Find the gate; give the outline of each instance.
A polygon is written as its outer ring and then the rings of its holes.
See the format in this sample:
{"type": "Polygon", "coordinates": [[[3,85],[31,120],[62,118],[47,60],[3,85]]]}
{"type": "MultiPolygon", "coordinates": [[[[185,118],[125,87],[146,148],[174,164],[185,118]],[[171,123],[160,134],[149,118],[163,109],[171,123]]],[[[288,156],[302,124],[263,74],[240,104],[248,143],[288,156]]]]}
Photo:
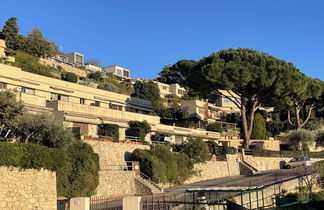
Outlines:
{"type": "Polygon", "coordinates": [[[90,200],[90,210],[122,210],[123,204],[122,197],[114,198],[110,198],[102,196],[98,196],[94,197],[91,197],[90,200]]]}

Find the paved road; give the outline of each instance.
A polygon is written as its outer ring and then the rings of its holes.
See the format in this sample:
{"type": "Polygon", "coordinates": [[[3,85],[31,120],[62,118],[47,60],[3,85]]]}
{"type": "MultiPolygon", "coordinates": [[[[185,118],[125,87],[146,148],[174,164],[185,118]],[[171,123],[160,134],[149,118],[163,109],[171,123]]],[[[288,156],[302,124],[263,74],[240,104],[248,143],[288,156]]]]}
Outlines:
{"type": "Polygon", "coordinates": [[[258,174],[254,175],[247,175],[233,176],[203,181],[190,184],[183,185],[172,187],[165,189],[165,192],[172,193],[181,193],[189,189],[197,188],[218,187],[222,187],[245,186],[264,186],[276,183],[276,182],[291,178],[296,177],[296,175],[300,174],[303,169],[301,168],[296,168],[292,169],[288,169],[274,170],[264,171],[258,174]]]}

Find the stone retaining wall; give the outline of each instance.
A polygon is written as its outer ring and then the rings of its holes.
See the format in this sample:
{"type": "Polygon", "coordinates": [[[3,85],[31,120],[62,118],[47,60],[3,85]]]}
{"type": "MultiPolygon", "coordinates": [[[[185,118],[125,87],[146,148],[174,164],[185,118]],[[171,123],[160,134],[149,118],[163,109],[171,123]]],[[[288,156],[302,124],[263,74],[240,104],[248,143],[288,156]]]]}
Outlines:
{"type": "MultiPolygon", "coordinates": [[[[250,156],[246,155],[245,157],[244,155],[244,160],[260,171],[280,169],[280,163],[281,161],[285,161],[287,162],[293,158],[289,158],[271,157],[258,157],[250,156]]],[[[318,158],[311,158],[312,161],[315,162],[322,160],[324,160],[324,159],[318,158]]]]}
{"type": "Polygon", "coordinates": [[[237,156],[238,155],[227,155],[227,161],[215,161],[217,160],[206,161],[205,163],[195,164],[194,169],[201,172],[197,175],[192,177],[184,183],[187,184],[197,182],[205,180],[219,178],[229,176],[233,176],[240,175],[239,165],[237,161],[236,162],[237,156]]]}
{"type": "Polygon", "coordinates": [[[93,141],[84,141],[89,144],[93,147],[94,151],[95,152],[99,154],[100,160],[99,159],[101,169],[105,169],[108,165],[118,165],[125,164],[125,161],[129,159],[133,151],[138,148],[143,149],[147,149],[151,148],[147,145],[123,143],[107,142],[93,141]]]}
{"type": "Polygon", "coordinates": [[[21,170],[15,167],[0,167],[0,209],[7,209],[42,210],[56,210],[57,195],[56,190],[56,173],[46,170],[37,170],[33,169],[21,170]]]}

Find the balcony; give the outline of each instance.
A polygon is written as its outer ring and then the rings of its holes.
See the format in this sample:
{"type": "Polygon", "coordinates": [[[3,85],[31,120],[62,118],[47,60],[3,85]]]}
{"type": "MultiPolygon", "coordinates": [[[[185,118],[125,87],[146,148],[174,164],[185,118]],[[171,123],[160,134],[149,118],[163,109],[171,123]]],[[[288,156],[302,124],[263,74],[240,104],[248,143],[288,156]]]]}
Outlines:
{"type": "Polygon", "coordinates": [[[47,101],[46,106],[52,108],[57,111],[63,111],[64,113],[80,117],[81,118],[91,118],[93,119],[98,118],[102,120],[113,121],[126,122],[135,120],[140,121],[146,120],[149,124],[157,124],[160,122],[160,118],[158,116],[154,116],[136,113],[118,110],[101,107],[92,106],[64,101],[60,101],[56,100],[57,101],[47,101]]]}

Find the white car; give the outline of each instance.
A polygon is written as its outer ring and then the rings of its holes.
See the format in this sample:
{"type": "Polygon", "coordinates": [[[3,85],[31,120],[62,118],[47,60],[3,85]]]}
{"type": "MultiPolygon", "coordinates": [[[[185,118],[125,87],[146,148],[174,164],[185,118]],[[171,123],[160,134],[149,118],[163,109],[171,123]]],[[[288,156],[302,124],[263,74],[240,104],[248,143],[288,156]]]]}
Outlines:
{"type": "Polygon", "coordinates": [[[310,166],[312,163],[310,159],[311,158],[305,157],[296,157],[292,159],[287,163],[286,164],[286,168],[291,168],[303,166],[310,166]]]}

